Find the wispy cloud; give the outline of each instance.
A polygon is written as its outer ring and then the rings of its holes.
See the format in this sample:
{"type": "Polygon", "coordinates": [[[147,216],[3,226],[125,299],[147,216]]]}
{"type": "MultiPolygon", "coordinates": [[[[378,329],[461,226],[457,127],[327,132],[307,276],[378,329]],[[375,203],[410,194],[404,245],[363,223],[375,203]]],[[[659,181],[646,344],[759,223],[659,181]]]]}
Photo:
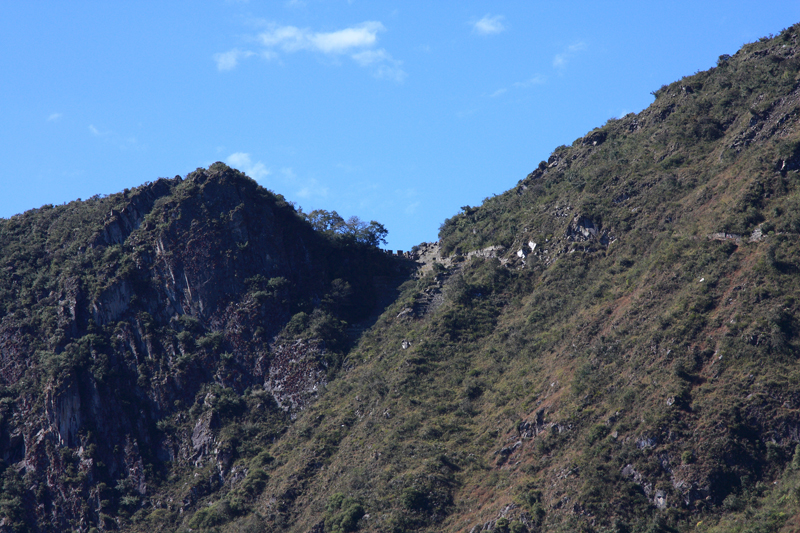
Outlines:
{"type": "Polygon", "coordinates": [[[136,137],[132,136],[126,137],[110,130],[102,130],[92,124],[91,123],[88,127],[90,133],[94,136],[110,144],[115,145],[122,150],[141,150],[145,148],[137,142],[136,137]]]}
{"type": "MultiPolygon", "coordinates": [[[[269,60],[276,59],[281,54],[288,54],[305,51],[332,56],[348,55],[360,66],[370,68],[375,77],[389,79],[399,82],[403,81],[407,75],[401,66],[403,61],[395,59],[384,48],[374,49],[378,41],[378,34],[387,30],[380,21],[367,21],[356,25],[335,31],[321,32],[289,25],[280,25],[273,23],[265,23],[266,29],[250,39],[262,47],[258,53],[251,51],[243,51],[235,48],[227,52],[215,54],[213,58],[217,64],[218,71],[230,70],[236,67],[241,59],[255,55],[259,55],[269,60]]],[[[289,2],[288,6],[297,7],[302,2],[289,2]]]]}
{"type": "Polygon", "coordinates": [[[249,176],[256,180],[262,180],[271,173],[264,164],[260,161],[253,163],[249,153],[239,152],[235,152],[226,158],[225,162],[229,165],[240,170],[249,176]]]}
{"type": "MultiPolygon", "coordinates": [[[[297,191],[296,195],[301,198],[305,199],[324,198],[328,196],[329,188],[323,185],[317,180],[313,178],[309,178],[301,188],[297,191]]],[[[289,172],[294,178],[292,168],[282,169],[289,172]]]]}
{"type": "Polygon", "coordinates": [[[555,68],[562,69],[566,67],[568,61],[578,53],[587,49],[587,45],[583,42],[577,42],[567,47],[563,52],[556,54],[553,60],[553,65],[555,68]]]}
{"type": "Polygon", "coordinates": [[[527,80],[520,82],[516,82],[512,85],[516,88],[527,88],[539,85],[545,84],[547,80],[546,77],[538,74],[527,80]]]}
{"type": "Polygon", "coordinates": [[[491,16],[490,14],[486,14],[483,18],[473,23],[473,31],[480,35],[490,35],[500,33],[504,31],[505,27],[502,22],[504,18],[502,15],[491,16]]]}
{"type": "Polygon", "coordinates": [[[313,32],[308,29],[302,29],[292,26],[280,26],[274,25],[266,31],[259,34],[257,38],[260,43],[267,48],[278,47],[287,52],[292,52],[300,50],[311,50],[328,54],[340,54],[349,52],[353,50],[373,46],[377,41],[377,33],[386,30],[382,23],[375,21],[368,21],[355,26],[331,32],[313,32]]]}
{"type": "Polygon", "coordinates": [[[392,59],[391,57],[385,49],[379,49],[377,50],[366,50],[352,55],[353,59],[362,66],[366,66],[392,59]]]}
{"type": "Polygon", "coordinates": [[[366,50],[356,53],[351,56],[362,67],[373,66],[374,68],[373,72],[376,77],[381,78],[390,79],[394,81],[401,82],[405,79],[407,75],[405,71],[401,68],[402,62],[393,58],[385,49],[380,49],[376,50],[366,50]]]}
{"type": "MultiPolygon", "coordinates": [[[[511,86],[514,89],[526,89],[535,86],[545,84],[547,81],[547,77],[537,74],[527,80],[513,83],[511,86]]],[[[495,98],[500,96],[508,92],[508,88],[500,88],[488,95],[491,98],[495,98]]]]}
{"type": "Polygon", "coordinates": [[[238,64],[240,59],[246,58],[256,54],[251,51],[244,51],[237,49],[233,49],[227,52],[219,53],[213,55],[213,58],[217,65],[217,69],[220,71],[233,70],[238,64]]]}
{"type": "Polygon", "coordinates": [[[263,178],[270,175],[270,186],[288,193],[292,197],[312,201],[316,199],[328,197],[329,191],[328,187],[314,178],[304,177],[298,177],[293,167],[282,167],[273,173],[260,162],[253,164],[248,153],[237,153],[231,155],[225,162],[238,168],[258,180],[257,173],[263,178]]]}
{"type": "Polygon", "coordinates": [[[48,116],[47,121],[57,121],[64,115],[61,113],[52,113],[52,114],[48,116]]]}
{"type": "Polygon", "coordinates": [[[417,210],[421,204],[421,202],[417,201],[408,205],[404,210],[405,214],[409,215],[413,215],[417,210]]]}

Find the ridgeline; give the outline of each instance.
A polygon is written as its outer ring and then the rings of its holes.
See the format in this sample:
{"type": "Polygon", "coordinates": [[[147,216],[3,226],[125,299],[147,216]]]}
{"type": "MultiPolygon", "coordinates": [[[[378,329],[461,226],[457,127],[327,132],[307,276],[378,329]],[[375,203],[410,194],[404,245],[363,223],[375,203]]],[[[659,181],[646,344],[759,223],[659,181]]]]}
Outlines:
{"type": "Polygon", "coordinates": [[[385,228],[316,211],[311,217],[221,162],[175,179],[162,179],[122,193],[33,210],[0,222],[0,531],[45,531],[540,532],[798,531],[800,510],[800,25],[721,57],[716,67],[660,88],[646,110],[610,121],[567,146],[558,147],[514,188],[444,220],[437,243],[425,243],[408,259],[378,250],[385,228]]]}

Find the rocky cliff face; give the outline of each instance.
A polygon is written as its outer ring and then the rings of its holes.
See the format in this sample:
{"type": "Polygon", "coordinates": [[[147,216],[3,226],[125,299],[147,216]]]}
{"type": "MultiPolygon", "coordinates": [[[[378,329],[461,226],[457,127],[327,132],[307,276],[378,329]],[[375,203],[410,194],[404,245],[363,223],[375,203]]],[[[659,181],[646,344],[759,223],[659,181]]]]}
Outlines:
{"type": "Polygon", "coordinates": [[[39,530],[117,528],[117,516],[154,494],[153,488],[171,468],[216,464],[220,481],[226,478],[235,452],[220,444],[219,432],[242,411],[241,396],[254,391],[260,409],[276,433],[320,391],[339,364],[345,322],[369,314],[375,302],[372,276],[385,276],[390,261],[378,251],[363,246],[345,250],[314,232],[288,204],[237,172],[219,164],[181,178],[159,180],[123,194],[39,210],[4,221],[4,305],[0,321],[2,369],[2,459],[8,494],[19,492],[2,522],[5,530],[27,527],[39,530]],[[81,217],[81,239],[60,231],[65,218],[81,217]],[[314,320],[296,320],[291,332],[282,331],[296,313],[314,320]],[[357,306],[336,307],[350,297],[357,306]]]}

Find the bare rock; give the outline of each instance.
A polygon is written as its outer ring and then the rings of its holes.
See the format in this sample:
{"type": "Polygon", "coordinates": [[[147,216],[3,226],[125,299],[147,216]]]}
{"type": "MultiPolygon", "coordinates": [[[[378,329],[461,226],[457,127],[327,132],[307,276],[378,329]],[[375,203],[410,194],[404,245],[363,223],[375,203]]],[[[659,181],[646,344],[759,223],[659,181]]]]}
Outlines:
{"type": "Polygon", "coordinates": [[[197,465],[201,464],[204,457],[211,453],[215,441],[214,430],[218,424],[218,420],[212,411],[206,411],[198,420],[195,426],[191,437],[195,463],[197,465]]]}

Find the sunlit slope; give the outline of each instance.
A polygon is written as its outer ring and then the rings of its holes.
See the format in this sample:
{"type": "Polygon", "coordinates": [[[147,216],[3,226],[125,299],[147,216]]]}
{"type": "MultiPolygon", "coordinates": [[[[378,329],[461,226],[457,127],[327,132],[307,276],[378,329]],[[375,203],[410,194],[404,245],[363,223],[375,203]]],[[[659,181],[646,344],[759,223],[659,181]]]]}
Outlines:
{"type": "Polygon", "coordinates": [[[798,364],[798,261],[800,222],[800,153],[797,33],[793,27],[775,38],[748,45],[732,57],[722,56],[717,67],[661,88],[648,110],[611,121],[568,146],[559,147],[514,189],[449,218],[440,229],[442,263],[423,278],[405,283],[402,294],[347,358],[349,369],[270,451],[277,459],[257,510],[275,530],[364,531],[569,531],[776,530],[796,519],[800,458],[794,452],[800,438],[800,374],[798,364]]]}

